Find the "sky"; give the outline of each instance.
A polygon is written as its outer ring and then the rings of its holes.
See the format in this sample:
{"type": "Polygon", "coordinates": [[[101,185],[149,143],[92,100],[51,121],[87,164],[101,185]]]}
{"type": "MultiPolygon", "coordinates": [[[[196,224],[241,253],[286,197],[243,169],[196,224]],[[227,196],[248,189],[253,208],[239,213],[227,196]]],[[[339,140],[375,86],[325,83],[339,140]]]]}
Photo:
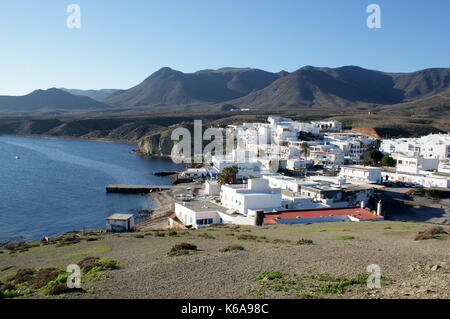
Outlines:
{"type": "Polygon", "coordinates": [[[185,72],[226,67],[252,67],[274,72],[284,70],[292,72],[306,65],[333,67],[352,65],[389,72],[409,72],[432,67],[450,67],[450,1],[446,0],[344,0],[129,0],[13,0],[0,0],[0,95],[24,95],[34,90],[55,87],[86,89],[117,88],[125,89],[136,85],[154,72],[165,66],[185,72]],[[366,21],[369,15],[366,11],[369,4],[377,4],[381,9],[381,29],[368,29],[366,21]],[[78,4],[81,10],[81,28],[71,30],[67,25],[68,14],[67,7],[71,4],[78,4]]]}

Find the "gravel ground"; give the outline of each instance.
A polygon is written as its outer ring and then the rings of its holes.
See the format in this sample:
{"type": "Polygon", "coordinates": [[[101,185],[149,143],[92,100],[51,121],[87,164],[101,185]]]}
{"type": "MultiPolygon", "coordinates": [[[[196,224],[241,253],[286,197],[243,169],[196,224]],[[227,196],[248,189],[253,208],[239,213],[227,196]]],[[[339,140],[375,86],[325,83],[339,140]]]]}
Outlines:
{"type": "MultiPolygon", "coordinates": [[[[87,283],[84,287],[88,292],[67,294],[59,297],[68,298],[450,298],[450,248],[448,236],[438,239],[414,241],[414,235],[433,225],[422,223],[385,221],[355,223],[345,222],[302,225],[283,225],[259,227],[213,227],[208,229],[178,231],[178,236],[168,236],[168,230],[163,238],[155,236],[156,231],[122,234],[102,234],[100,241],[84,242],[65,247],[45,246],[33,248],[26,252],[12,254],[6,253],[0,254],[0,278],[5,278],[16,272],[18,268],[60,266],[76,262],[86,256],[110,257],[119,261],[121,268],[108,273],[108,278],[87,283]],[[350,279],[367,273],[366,268],[373,263],[380,266],[383,278],[381,289],[368,289],[365,284],[350,285],[343,291],[328,291],[321,289],[323,281],[313,279],[311,275],[326,275],[343,279],[350,279]],[[198,251],[190,255],[175,257],[166,256],[172,246],[181,242],[187,242],[197,245],[198,251]],[[255,281],[260,272],[280,272],[284,280],[271,280],[267,277],[255,281]],[[218,251],[228,245],[242,245],[246,250],[225,253],[218,251]],[[314,240],[312,245],[299,245],[295,242],[301,238],[314,240]],[[257,240],[238,240],[239,235],[258,235],[257,240]],[[206,239],[198,236],[206,233],[212,238],[206,239]],[[144,234],[144,239],[135,237],[144,234]]],[[[449,234],[450,226],[443,226],[449,234]]]]}
{"type": "Polygon", "coordinates": [[[413,189],[409,188],[385,187],[384,192],[386,198],[393,206],[388,210],[389,212],[388,219],[393,220],[397,220],[418,221],[450,225],[450,199],[433,199],[422,196],[409,196],[405,193],[413,189]]]}

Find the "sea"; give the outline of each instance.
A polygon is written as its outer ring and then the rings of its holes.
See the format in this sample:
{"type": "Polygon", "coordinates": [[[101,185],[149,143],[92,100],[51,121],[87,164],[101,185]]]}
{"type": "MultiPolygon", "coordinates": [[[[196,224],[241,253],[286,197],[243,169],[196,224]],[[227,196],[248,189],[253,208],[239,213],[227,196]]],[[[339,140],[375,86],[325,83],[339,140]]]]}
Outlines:
{"type": "Polygon", "coordinates": [[[38,240],[44,236],[52,237],[72,230],[95,229],[104,228],[106,218],[115,213],[136,213],[140,210],[150,209],[156,207],[150,196],[106,193],[106,185],[111,184],[161,185],[170,185],[170,178],[154,176],[154,172],[182,170],[181,165],[173,163],[170,159],[154,158],[145,158],[134,152],[135,146],[123,143],[83,140],[5,136],[0,136],[0,242],[12,242],[38,240]]]}

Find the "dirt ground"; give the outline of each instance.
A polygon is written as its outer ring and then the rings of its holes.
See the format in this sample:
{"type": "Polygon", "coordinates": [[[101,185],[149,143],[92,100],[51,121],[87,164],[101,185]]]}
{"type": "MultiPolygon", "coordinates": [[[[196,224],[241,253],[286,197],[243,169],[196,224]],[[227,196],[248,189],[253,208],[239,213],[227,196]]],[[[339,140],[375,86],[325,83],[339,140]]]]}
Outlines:
{"type": "Polygon", "coordinates": [[[198,194],[202,192],[203,185],[192,183],[185,183],[174,188],[170,190],[161,191],[161,192],[152,193],[149,195],[153,200],[157,208],[154,209],[151,218],[143,222],[136,225],[136,228],[141,231],[145,230],[156,229],[162,229],[168,227],[167,217],[169,217],[174,211],[174,203],[180,201],[180,198],[177,198],[177,195],[190,194],[198,194]]]}
{"type": "Polygon", "coordinates": [[[387,213],[387,219],[391,220],[420,221],[433,223],[450,225],[450,198],[446,199],[433,199],[421,196],[408,196],[407,193],[412,188],[406,188],[390,187],[388,188],[384,188],[385,201],[388,206],[387,213]]]}
{"type": "MultiPolygon", "coordinates": [[[[112,271],[100,279],[83,283],[84,292],[67,293],[53,298],[450,298],[450,247],[448,235],[433,239],[415,241],[413,236],[433,225],[416,222],[380,221],[355,223],[351,222],[322,223],[306,225],[281,225],[257,227],[215,226],[200,230],[177,230],[177,234],[166,231],[150,230],[132,233],[118,234],[99,233],[97,241],[83,241],[76,244],[60,247],[49,245],[32,248],[25,252],[0,254],[0,279],[4,280],[21,268],[65,267],[87,256],[108,257],[118,261],[120,268],[112,271]],[[382,277],[380,289],[369,289],[366,284],[367,267],[373,264],[379,265],[382,277]],[[174,245],[183,242],[195,244],[199,249],[191,254],[171,258],[168,253],[174,245]],[[230,245],[241,245],[245,250],[225,252],[219,250],[230,245]],[[301,238],[312,240],[312,244],[302,245],[296,242],[301,238]]],[[[39,294],[24,297],[43,298],[39,294]]],[[[442,226],[449,234],[450,226],[442,226]]]]}

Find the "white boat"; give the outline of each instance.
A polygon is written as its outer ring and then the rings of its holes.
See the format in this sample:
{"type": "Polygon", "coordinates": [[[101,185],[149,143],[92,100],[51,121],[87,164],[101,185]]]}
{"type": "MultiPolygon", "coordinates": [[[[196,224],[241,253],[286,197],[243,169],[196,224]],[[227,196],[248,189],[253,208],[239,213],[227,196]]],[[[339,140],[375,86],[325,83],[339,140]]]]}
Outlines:
{"type": "Polygon", "coordinates": [[[21,158],[18,156],[15,157],[17,161],[18,160],[21,158]]]}

